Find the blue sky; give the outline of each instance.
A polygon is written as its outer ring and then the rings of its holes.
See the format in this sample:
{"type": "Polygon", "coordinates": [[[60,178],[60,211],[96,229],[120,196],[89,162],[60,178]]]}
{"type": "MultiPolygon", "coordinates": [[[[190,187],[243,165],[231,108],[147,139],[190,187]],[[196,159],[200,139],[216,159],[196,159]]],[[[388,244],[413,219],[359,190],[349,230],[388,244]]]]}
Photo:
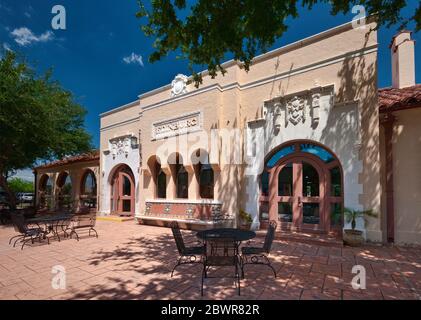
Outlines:
{"type": "MultiPolygon", "coordinates": [[[[140,29],[140,20],[135,17],[138,7],[136,0],[117,1],[113,0],[53,0],[28,1],[24,0],[0,0],[0,47],[24,53],[40,73],[53,66],[55,79],[74,94],[78,102],[87,108],[86,127],[93,137],[93,145],[99,146],[99,114],[111,109],[135,100],[139,94],[169,83],[177,73],[189,74],[186,61],[176,59],[173,53],[162,61],[152,64],[148,62],[148,56],[153,51],[152,44],[153,40],[144,36],[140,29]],[[52,7],[57,4],[63,5],[66,10],[67,30],[55,30],[51,29],[52,7]]],[[[351,20],[354,14],[330,16],[328,5],[316,5],[311,12],[301,10],[299,19],[289,20],[289,29],[273,48],[293,42],[351,20]]],[[[390,86],[391,80],[390,54],[388,46],[392,37],[396,32],[396,27],[389,29],[381,28],[378,35],[379,45],[378,70],[380,87],[390,86]]],[[[419,83],[421,76],[420,64],[421,60],[421,32],[412,35],[417,42],[416,53],[416,78],[419,83]]],[[[411,0],[404,13],[413,12],[419,1],[411,0]]],[[[410,24],[409,29],[415,28],[410,24]]]]}

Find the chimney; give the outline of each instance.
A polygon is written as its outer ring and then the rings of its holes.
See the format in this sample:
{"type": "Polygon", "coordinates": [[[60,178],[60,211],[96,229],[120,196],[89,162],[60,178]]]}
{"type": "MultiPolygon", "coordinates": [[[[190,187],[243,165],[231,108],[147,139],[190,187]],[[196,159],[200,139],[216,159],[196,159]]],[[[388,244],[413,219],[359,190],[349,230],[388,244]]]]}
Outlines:
{"type": "Polygon", "coordinates": [[[411,31],[403,30],[393,37],[390,47],[391,48],[392,64],[392,86],[395,88],[403,88],[415,85],[415,62],[414,51],[415,41],[411,39],[411,31]]]}

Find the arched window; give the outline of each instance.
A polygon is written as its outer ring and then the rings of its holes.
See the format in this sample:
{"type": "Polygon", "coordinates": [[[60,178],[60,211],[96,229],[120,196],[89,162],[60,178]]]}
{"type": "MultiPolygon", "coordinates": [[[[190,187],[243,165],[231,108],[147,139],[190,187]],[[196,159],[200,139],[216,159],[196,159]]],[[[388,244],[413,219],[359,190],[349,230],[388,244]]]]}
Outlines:
{"type": "Polygon", "coordinates": [[[38,191],[39,197],[38,204],[40,209],[51,209],[52,207],[52,192],[53,190],[52,181],[47,174],[44,174],[40,179],[39,187],[38,191]]]}
{"type": "Polygon", "coordinates": [[[72,209],[73,205],[72,196],[72,185],[70,175],[66,172],[61,172],[57,180],[57,196],[58,200],[57,204],[59,209],[72,209]]]}
{"type": "Polygon", "coordinates": [[[96,178],[94,172],[90,170],[87,170],[84,174],[81,181],[81,196],[80,194],[81,202],[81,206],[83,207],[92,208],[96,208],[97,206],[97,187],[96,178]]]}
{"type": "Polygon", "coordinates": [[[188,198],[188,172],[187,172],[182,164],[177,164],[176,168],[177,172],[176,179],[177,198],[188,198]]]}
{"type": "Polygon", "coordinates": [[[310,140],[298,140],[274,149],[266,159],[263,173],[261,174],[260,213],[261,222],[266,222],[269,218],[274,219],[278,216],[282,228],[295,228],[325,232],[336,232],[341,235],[343,223],[343,175],[340,162],[336,155],[326,147],[310,140]]]}
{"type": "Polygon", "coordinates": [[[157,197],[160,198],[165,199],[166,197],[166,175],[164,171],[160,168],[159,169],[157,175],[157,197]]]}
{"type": "Polygon", "coordinates": [[[206,199],[213,199],[214,197],[214,173],[212,168],[210,164],[203,164],[199,163],[199,179],[200,193],[200,197],[206,199]]]}

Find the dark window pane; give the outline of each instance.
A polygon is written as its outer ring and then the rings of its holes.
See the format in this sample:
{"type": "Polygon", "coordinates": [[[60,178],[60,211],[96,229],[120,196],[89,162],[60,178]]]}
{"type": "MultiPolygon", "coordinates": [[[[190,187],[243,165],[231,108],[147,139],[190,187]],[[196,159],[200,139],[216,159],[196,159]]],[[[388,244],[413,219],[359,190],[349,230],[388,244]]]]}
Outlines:
{"type": "Polygon", "coordinates": [[[293,184],[293,180],[292,165],[293,164],[289,163],[279,172],[278,179],[278,195],[281,196],[292,196],[293,184]]]}
{"type": "Polygon", "coordinates": [[[319,195],[319,178],[317,170],[314,167],[307,163],[303,162],[303,196],[308,197],[320,196],[319,195]]]}
{"type": "Polygon", "coordinates": [[[319,204],[317,203],[304,203],[303,206],[303,223],[308,224],[319,224],[320,222],[319,208],[319,204]]]}
{"type": "Polygon", "coordinates": [[[131,184],[130,180],[127,176],[123,176],[123,195],[126,196],[130,196],[131,194],[131,184]]]}
{"type": "Polygon", "coordinates": [[[278,203],[278,219],[283,222],[292,222],[293,215],[292,212],[292,207],[291,203],[287,202],[281,202],[283,203],[278,203]]]}
{"type": "Polygon", "coordinates": [[[202,164],[200,170],[200,194],[201,198],[213,199],[214,195],[214,174],[213,170],[210,165],[206,164],[202,164]]]}
{"type": "Polygon", "coordinates": [[[330,191],[331,195],[332,196],[339,197],[342,195],[341,176],[340,168],[338,167],[334,167],[336,168],[330,169],[331,189],[330,191]]]}
{"type": "Polygon", "coordinates": [[[283,148],[275,153],[267,162],[266,166],[269,168],[270,168],[274,167],[279,160],[287,155],[288,155],[294,152],[295,150],[294,144],[283,148]]]}
{"type": "Polygon", "coordinates": [[[123,200],[122,207],[122,211],[125,212],[131,212],[131,200],[123,200]]]}
{"type": "Polygon", "coordinates": [[[319,146],[311,144],[300,144],[300,148],[302,152],[305,152],[310,153],[318,157],[323,161],[326,163],[328,163],[334,160],[334,156],[329,152],[323,148],[319,146]]]}
{"type": "Polygon", "coordinates": [[[184,168],[185,167],[181,167],[178,172],[177,177],[177,198],[188,198],[188,174],[184,168]]]}
{"type": "Polygon", "coordinates": [[[342,204],[340,203],[331,203],[331,216],[330,218],[331,222],[331,226],[341,226],[342,224],[343,215],[342,212],[342,204]]]}
{"type": "Polygon", "coordinates": [[[265,196],[267,196],[269,192],[269,173],[266,171],[264,171],[261,176],[261,194],[265,196]]]}
{"type": "Polygon", "coordinates": [[[260,221],[268,221],[269,219],[269,203],[267,202],[261,202],[260,205],[259,209],[260,221]]]}
{"type": "Polygon", "coordinates": [[[157,184],[158,198],[166,198],[166,176],[164,172],[163,171],[159,171],[161,172],[158,174],[157,184]]]}

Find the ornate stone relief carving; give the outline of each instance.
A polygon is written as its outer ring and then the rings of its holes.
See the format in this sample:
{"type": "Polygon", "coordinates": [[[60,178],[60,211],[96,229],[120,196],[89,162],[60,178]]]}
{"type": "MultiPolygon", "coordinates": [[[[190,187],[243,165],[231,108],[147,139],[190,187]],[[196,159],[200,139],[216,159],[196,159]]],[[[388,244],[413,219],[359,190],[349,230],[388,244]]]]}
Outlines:
{"type": "Polygon", "coordinates": [[[273,119],[274,132],[277,133],[281,130],[283,126],[286,127],[291,124],[294,126],[305,123],[308,118],[310,119],[312,128],[314,129],[319,125],[321,114],[321,99],[324,91],[328,96],[333,93],[326,90],[332,90],[331,86],[323,88],[321,87],[314,88],[310,90],[306,90],[296,94],[285,97],[278,98],[273,102],[266,103],[266,109],[263,116],[268,117],[271,112],[273,119]]]}
{"type": "Polygon", "coordinates": [[[316,127],[318,125],[320,118],[320,100],[321,94],[319,93],[316,93],[312,94],[312,123],[313,127],[316,127]]]}
{"type": "Polygon", "coordinates": [[[117,156],[118,155],[123,155],[127,156],[132,150],[138,147],[137,142],[137,138],[133,136],[129,135],[131,136],[125,136],[114,138],[109,140],[110,148],[110,152],[113,157],[117,156]]]}
{"type": "Polygon", "coordinates": [[[290,100],[288,101],[286,105],[287,115],[287,120],[293,124],[294,125],[296,125],[301,122],[303,123],[305,122],[306,114],[306,101],[303,97],[299,97],[295,96],[290,100]]]}
{"type": "Polygon", "coordinates": [[[187,93],[187,85],[188,77],[184,75],[180,74],[177,74],[171,84],[171,97],[175,97],[175,96],[187,93]]]}
{"type": "Polygon", "coordinates": [[[275,131],[277,131],[277,132],[281,129],[282,125],[282,107],[281,103],[275,103],[274,106],[274,123],[275,131]]]}

